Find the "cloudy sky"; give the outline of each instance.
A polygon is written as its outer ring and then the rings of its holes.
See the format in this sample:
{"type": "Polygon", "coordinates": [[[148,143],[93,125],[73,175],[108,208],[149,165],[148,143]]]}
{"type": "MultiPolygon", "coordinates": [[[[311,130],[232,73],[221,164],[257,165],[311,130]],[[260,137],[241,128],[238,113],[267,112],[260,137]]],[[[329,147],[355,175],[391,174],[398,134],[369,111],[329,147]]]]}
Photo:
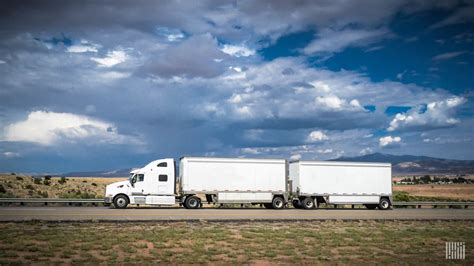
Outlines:
{"type": "Polygon", "coordinates": [[[185,155],[300,158],[322,160],[344,156],[357,156],[375,152],[420,155],[459,159],[474,159],[474,103],[474,1],[158,1],[59,1],[1,1],[0,9],[0,171],[58,172],[88,170],[117,169],[143,165],[149,160],[167,157],[178,158],[185,155]]]}

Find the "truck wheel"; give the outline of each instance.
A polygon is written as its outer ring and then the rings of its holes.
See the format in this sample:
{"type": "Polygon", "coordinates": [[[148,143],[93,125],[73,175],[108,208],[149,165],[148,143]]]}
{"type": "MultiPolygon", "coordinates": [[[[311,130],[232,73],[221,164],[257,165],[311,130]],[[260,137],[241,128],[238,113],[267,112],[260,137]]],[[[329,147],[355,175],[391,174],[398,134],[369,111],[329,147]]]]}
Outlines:
{"type": "Polygon", "coordinates": [[[387,198],[383,198],[381,199],[380,200],[380,204],[379,202],[378,208],[381,210],[387,210],[389,209],[391,205],[389,200],[387,198]]]}
{"type": "Polygon", "coordinates": [[[285,202],[284,204],[284,200],[280,197],[275,197],[272,202],[272,207],[275,209],[280,209],[284,208],[285,202]]]}
{"type": "Polygon", "coordinates": [[[194,196],[189,196],[191,197],[187,197],[185,201],[185,205],[190,209],[196,209],[200,207],[201,206],[200,199],[198,197],[194,196]]]}
{"type": "Polygon", "coordinates": [[[295,198],[292,202],[292,206],[293,205],[295,209],[301,209],[302,207],[300,200],[296,199],[295,198]]]}
{"type": "Polygon", "coordinates": [[[367,204],[363,206],[367,207],[366,208],[371,210],[376,209],[378,205],[376,204],[367,204]]]}
{"type": "Polygon", "coordinates": [[[314,201],[311,197],[307,197],[304,199],[303,200],[302,204],[304,209],[313,209],[314,207],[314,201]]]}
{"type": "Polygon", "coordinates": [[[128,198],[124,195],[119,195],[117,196],[116,196],[113,202],[114,207],[119,209],[123,209],[126,208],[129,203],[129,202],[128,198]]]}

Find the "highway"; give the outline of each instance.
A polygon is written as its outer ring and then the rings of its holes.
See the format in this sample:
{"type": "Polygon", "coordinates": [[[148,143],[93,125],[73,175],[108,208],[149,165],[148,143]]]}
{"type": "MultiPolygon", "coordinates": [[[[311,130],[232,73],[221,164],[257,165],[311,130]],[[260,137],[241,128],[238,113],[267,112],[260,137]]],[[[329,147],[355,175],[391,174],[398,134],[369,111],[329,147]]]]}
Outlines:
{"type": "Polygon", "coordinates": [[[386,211],[359,209],[330,209],[308,210],[290,209],[278,210],[256,209],[224,209],[208,208],[192,210],[180,208],[155,208],[147,207],[120,209],[115,209],[107,207],[0,207],[0,221],[29,221],[33,220],[56,221],[197,221],[201,220],[212,221],[227,221],[272,220],[276,221],[289,220],[474,220],[474,209],[395,209],[386,211]]]}

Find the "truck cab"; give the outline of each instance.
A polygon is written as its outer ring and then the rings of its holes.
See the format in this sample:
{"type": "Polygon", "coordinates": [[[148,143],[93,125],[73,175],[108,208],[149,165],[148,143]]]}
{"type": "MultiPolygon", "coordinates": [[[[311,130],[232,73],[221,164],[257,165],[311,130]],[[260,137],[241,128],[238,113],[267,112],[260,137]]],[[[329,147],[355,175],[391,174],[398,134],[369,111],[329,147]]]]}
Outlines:
{"type": "Polygon", "coordinates": [[[112,203],[117,208],[126,208],[128,204],[141,204],[164,205],[174,205],[176,196],[176,181],[175,164],[174,159],[166,159],[156,160],[151,162],[142,168],[131,171],[128,180],[117,182],[107,185],[105,199],[105,203],[112,203]]]}

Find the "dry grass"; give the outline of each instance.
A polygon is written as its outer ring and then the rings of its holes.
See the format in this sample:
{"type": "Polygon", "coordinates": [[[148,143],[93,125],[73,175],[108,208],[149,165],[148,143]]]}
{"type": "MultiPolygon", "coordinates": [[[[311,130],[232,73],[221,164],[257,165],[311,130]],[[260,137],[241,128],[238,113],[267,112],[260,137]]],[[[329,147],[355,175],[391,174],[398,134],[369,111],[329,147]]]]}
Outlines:
{"type": "Polygon", "coordinates": [[[62,185],[59,178],[55,177],[51,178],[49,185],[43,181],[39,184],[34,183],[33,179],[29,176],[5,175],[0,175],[0,184],[7,192],[0,195],[1,197],[38,197],[59,198],[63,197],[78,198],[103,198],[105,191],[105,186],[108,184],[119,181],[126,180],[125,178],[67,178],[67,181],[62,185]]]}
{"type": "Polygon", "coordinates": [[[436,184],[424,184],[420,185],[399,185],[393,186],[393,191],[402,191],[407,192],[413,196],[417,196],[439,198],[447,199],[466,200],[474,200],[474,184],[444,184],[440,185],[436,184]]]}
{"type": "Polygon", "coordinates": [[[0,223],[0,265],[9,264],[138,264],[266,264],[367,264],[414,264],[432,265],[445,264],[445,241],[466,241],[466,260],[461,262],[472,265],[474,261],[474,223],[457,221],[409,221],[389,221],[385,222],[365,221],[337,222],[333,221],[312,222],[283,223],[256,222],[238,223],[83,223],[78,224],[68,223],[0,223]]]}

